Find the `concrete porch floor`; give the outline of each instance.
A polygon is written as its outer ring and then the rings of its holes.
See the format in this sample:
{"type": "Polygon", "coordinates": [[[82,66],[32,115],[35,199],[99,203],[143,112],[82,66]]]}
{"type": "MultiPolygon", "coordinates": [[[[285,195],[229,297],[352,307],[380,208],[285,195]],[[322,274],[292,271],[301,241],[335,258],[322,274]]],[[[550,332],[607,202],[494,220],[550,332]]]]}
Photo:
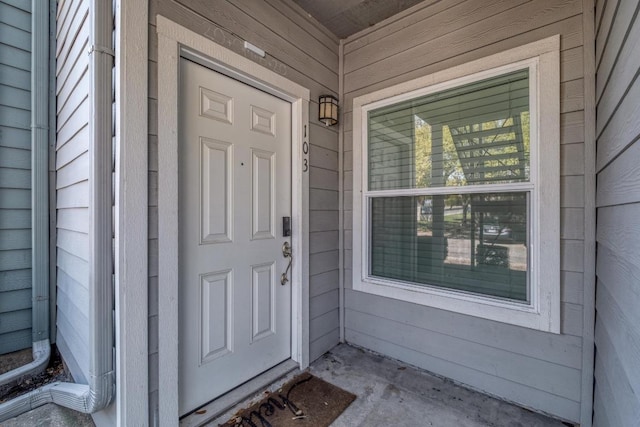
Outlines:
{"type": "MultiPolygon", "coordinates": [[[[342,344],[328,352],[310,366],[310,373],[357,395],[356,400],[333,422],[332,427],[381,427],[396,426],[477,427],[484,426],[507,427],[563,427],[567,425],[559,421],[514,405],[465,388],[421,370],[365,350],[342,344]]],[[[53,405],[47,405],[3,423],[2,426],[89,426],[94,425],[88,416],[53,405]]],[[[236,411],[233,409],[206,425],[212,427],[227,420],[236,411]]],[[[280,384],[299,372],[295,371],[282,380],[280,384]]],[[[238,407],[247,406],[241,403],[238,407]]]]}
{"type": "MultiPolygon", "coordinates": [[[[506,427],[563,427],[570,425],[509,403],[460,386],[424,371],[374,353],[347,345],[341,344],[324,355],[310,366],[309,371],[320,378],[355,394],[358,398],[333,422],[332,427],[383,427],[393,426],[478,427],[483,426],[506,427]]],[[[222,424],[235,413],[234,408],[206,425],[212,427],[222,424]]],[[[296,371],[280,381],[271,390],[300,372],[296,371]]],[[[235,408],[249,406],[247,402],[235,408]]]]}
{"type": "Polygon", "coordinates": [[[68,427],[94,427],[95,425],[90,416],[70,409],[58,406],[54,404],[47,404],[27,412],[17,417],[8,420],[0,424],[3,427],[68,427]]]}

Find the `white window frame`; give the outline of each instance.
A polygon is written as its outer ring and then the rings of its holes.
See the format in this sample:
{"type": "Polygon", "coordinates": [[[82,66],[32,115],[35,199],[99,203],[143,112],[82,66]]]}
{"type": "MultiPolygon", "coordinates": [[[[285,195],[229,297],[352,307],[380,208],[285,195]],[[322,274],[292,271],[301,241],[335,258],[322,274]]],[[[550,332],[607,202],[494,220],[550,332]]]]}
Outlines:
{"type": "Polygon", "coordinates": [[[353,286],[354,290],[520,326],[560,334],[560,72],[559,35],[548,38],[358,97],[353,100],[354,189],[353,194],[353,286]],[[371,191],[377,196],[404,196],[470,193],[489,193],[511,191],[529,191],[531,196],[529,210],[529,301],[523,302],[484,295],[472,294],[435,286],[426,286],[369,276],[369,216],[367,202],[367,140],[367,124],[368,112],[374,109],[529,67],[530,95],[530,119],[531,145],[529,182],[513,184],[490,184],[461,187],[371,191]]]}

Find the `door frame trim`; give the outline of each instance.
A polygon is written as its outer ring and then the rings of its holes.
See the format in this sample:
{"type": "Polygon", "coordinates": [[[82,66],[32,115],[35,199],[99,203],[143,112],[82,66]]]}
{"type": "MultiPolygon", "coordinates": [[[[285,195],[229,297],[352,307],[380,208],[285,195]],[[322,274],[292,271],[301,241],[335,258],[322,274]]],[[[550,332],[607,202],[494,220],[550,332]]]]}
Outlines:
{"type": "Polygon", "coordinates": [[[308,134],[309,122],[309,101],[310,93],[308,89],[228,49],[217,43],[178,24],[163,16],[157,15],[158,48],[158,230],[161,237],[158,241],[158,290],[159,316],[158,320],[159,338],[158,358],[159,390],[158,400],[160,425],[174,425],[179,418],[177,386],[179,380],[178,369],[178,142],[178,105],[179,63],[181,56],[290,102],[292,107],[292,176],[292,243],[294,258],[292,269],[292,302],[291,357],[304,370],[309,364],[309,174],[303,172],[303,160],[307,154],[303,153],[302,146],[308,134]]]}

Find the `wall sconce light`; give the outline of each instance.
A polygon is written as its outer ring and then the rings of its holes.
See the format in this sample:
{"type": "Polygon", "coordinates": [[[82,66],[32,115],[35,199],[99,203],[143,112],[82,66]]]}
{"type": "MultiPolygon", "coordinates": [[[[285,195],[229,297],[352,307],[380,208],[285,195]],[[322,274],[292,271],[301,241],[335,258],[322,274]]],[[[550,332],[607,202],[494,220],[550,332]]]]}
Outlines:
{"type": "Polygon", "coordinates": [[[319,120],[327,126],[331,126],[338,123],[338,99],[331,95],[321,95],[319,98],[319,120]]]}

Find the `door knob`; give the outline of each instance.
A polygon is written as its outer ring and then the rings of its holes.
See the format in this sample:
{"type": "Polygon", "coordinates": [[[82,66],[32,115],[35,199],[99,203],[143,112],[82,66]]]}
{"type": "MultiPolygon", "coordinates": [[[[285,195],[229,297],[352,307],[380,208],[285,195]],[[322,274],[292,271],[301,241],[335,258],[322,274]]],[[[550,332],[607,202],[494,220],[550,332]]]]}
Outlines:
{"type": "Polygon", "coordinates": [[[289,262],[287,267],[285,271],[281,275],[281,285],[285,285],[289,280],[288,277],[288,273],[291,267],[292,263],[292,249],[290,243],[287,241],[285,241],[282,247],[282,253],[285,258],[289,258],[289,262]]]}
{"type": "Polygon", "coordinates": [[[291,247],[289,242],[287,241],[285,241],[282,247],[282,252],[284,257],[286,258],[291,256],[291,247]]]}

